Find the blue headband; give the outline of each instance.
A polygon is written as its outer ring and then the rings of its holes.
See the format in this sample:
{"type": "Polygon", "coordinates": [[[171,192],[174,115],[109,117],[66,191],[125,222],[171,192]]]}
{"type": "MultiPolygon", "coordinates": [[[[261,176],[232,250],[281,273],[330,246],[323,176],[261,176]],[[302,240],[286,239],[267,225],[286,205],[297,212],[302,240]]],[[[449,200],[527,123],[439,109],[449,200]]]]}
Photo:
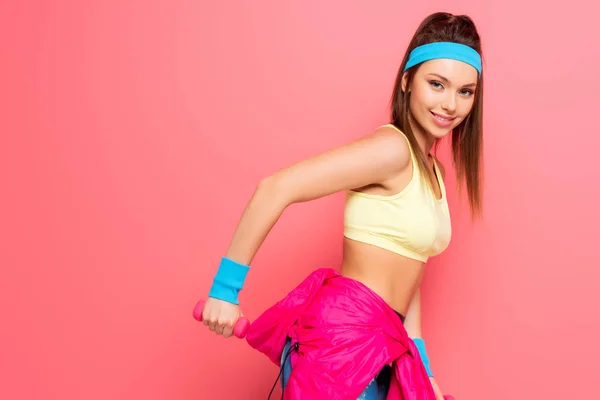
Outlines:
{"type": "Polygon", "coordinates": [[[410,54],[409,59],[405,67],[405,71],[413,66],[429,60],[443,58],[452,59],[464,62],[474,67],[480,74],[482,69],[481,61],[481,57],[477,51],[470,47],[462,44],[451,42],[434,42],[416,47],[410,54]]]}

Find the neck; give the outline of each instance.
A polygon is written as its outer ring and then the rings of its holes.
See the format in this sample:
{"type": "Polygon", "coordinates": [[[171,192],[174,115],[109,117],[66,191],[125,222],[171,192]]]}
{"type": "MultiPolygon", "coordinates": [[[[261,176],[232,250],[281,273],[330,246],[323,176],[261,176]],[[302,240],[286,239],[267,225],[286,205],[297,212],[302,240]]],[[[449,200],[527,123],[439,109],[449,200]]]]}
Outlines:
{"type": "Polygon", "coordinates": [[[435,138],[424,130],[418,122],[409,114],[409,122],[413,133],[419,145],[419,146],[426,156],[430,154],[432,148],[435,141],[435,138]]]}

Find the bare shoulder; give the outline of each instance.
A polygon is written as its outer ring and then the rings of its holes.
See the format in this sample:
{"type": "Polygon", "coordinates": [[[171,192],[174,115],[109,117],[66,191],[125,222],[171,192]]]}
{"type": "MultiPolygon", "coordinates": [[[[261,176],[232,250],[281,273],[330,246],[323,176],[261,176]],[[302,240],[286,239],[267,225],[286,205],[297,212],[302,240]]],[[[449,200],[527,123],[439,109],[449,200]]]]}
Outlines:
{"type": "Polygon", "coordinates": [[[392,127],[387,125],[379,127],[373,132],[365,137],[365,141],[372,141],[373,145],[377,147],[378,153],[382,161],[388,161],[396,166],[396,168],[403,169],[410,163],[411,159],[410,151],[407,139],[399,131],[392,127]]]}
{"type": "Polygon", "coordinates": [[[310,200],[340,191],[375,184],[380,184],[389,180],[407,167],[411,160],[410,150],[406,138],[399,132],[392,127],[382,126],[359,138],[303,160],[278,171],[266,180],[273,186],[277,187],[278,193],[285,193],[285,203],[290,203],[310,200]]]}

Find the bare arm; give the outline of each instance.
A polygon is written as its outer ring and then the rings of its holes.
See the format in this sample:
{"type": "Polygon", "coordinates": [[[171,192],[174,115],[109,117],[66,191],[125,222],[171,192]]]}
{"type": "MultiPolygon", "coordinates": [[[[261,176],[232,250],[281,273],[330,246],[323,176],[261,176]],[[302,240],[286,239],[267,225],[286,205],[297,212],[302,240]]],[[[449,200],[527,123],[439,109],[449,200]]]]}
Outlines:
{"type": "MultiPolygon", "coordinates": [[[[420,288],[415,293],[409,305],[404,325],[409,337],[413,339],[419,338],[422,339],[421,322],[420,288]]],[[[435,399],[444,400],[443,394],[433,377],[429,377],[436,397],[435,399]]]]}
{"type": "Polygon", "coordinates": [[[421,323],[421,314],[420,293],[420,289],[417,289],[409,305],[405,319],[404,325],[409,337],[412,338],[422,338],[421,323]]]}
{"type": "MultiPolygon", "coordinates": [[[[365,137],[291,165],[262,180],[257,187],[239,221],[226,255],[229,259],[245,265],[249,265],[268,234],[286,208],[291,204],[315,199],[344,190],[358,188],[373,184],[384,184],[409,165],[411,156],[407,141],[395,129],[383,127],[365,137]]],[[[240,307],[230,302],[209,297],[202,312],[203,322],[210,330],[226,337],[231,337],[236,321],[241,315],[240,307]]]]}
{"type": "Polygon", "coordinates": [[[227,253],[227,257],[243,264],[249,265],[268,234],[286,208],[291,204],[315,199],[344,190],[356,188],[372,184],[383,184],[409,165],[410,153],[406,140],[392,128],[382,127],[370,135],[299,162],[279,171],[260,182],[242,216],[234,234],[227,253]]]}

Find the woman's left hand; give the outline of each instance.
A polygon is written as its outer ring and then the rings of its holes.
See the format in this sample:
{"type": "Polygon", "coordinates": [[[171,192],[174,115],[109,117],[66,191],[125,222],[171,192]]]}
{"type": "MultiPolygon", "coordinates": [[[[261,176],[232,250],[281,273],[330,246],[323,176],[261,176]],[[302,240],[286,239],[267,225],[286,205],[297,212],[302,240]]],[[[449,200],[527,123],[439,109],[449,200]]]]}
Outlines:
{"type": "Polygon", "coordinates": [[[430,377],[430,381],[432,385],[434,391],[435,397],[436,395],[436,400],[444,400],[443,394],[442,393],[438,386],[433,377],[430,377]]]}

